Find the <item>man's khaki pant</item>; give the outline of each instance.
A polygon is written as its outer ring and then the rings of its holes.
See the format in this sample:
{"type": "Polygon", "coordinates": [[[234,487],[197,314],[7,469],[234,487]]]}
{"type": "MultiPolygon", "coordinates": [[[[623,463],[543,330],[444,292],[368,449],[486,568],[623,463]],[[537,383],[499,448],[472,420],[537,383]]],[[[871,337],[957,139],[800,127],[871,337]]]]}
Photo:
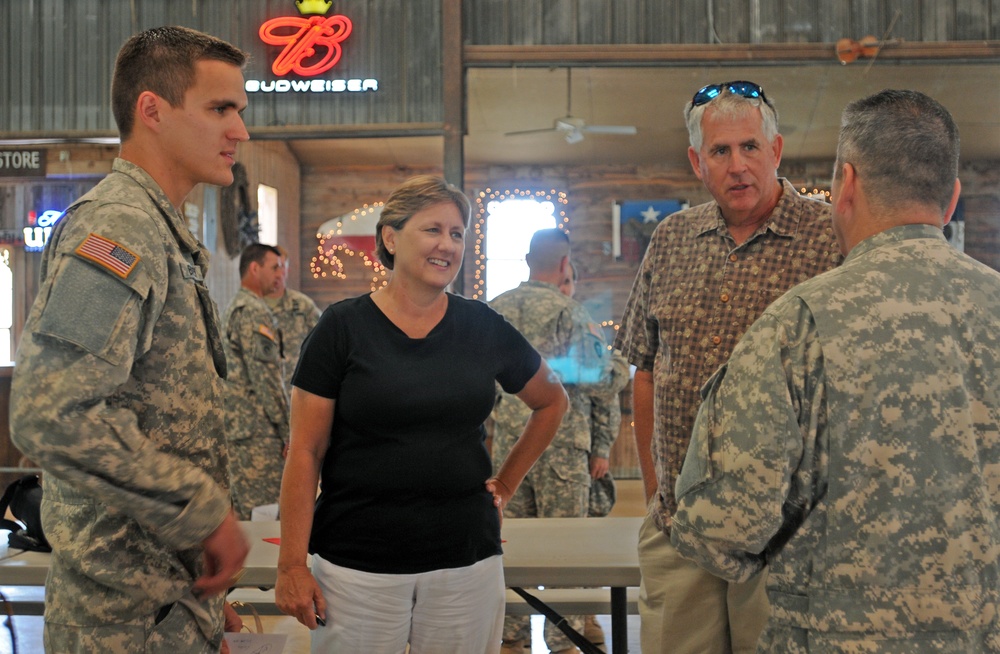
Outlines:
{"type": "Polygon", "coordinates": [[[765,588],[766,570],[746,583],[732,584],[701,569],[694,563],[680,556],[671,544],[668,536],[659,530],[648,513],[640,529],[638,550],[641,576],[639,603],[641,652],[649,654],[748,654],[756,651],[757,641],[768,619],[769,609],[765,588]]]}

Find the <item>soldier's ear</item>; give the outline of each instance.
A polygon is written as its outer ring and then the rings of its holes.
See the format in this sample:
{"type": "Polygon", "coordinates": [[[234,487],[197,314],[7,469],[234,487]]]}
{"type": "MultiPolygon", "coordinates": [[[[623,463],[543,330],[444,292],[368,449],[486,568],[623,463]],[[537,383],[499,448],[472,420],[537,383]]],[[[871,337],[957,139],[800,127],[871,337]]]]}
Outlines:
{"type": "Polygon", "coordinates": [[[135,106],[136,116],[136,121],[143,124],[153,131],[158,131],[161,123],[160,106],[162,99],[150,91],[144,91],[138,98],[135,106]]]}
{"type": "Polygon", "coordinates": [[[944,212],[942,227],[948,224],[952,218],[957,206],[961,191],[961,184],[959,179],[955,180],[953,195],[948,208],[944,212]]]}

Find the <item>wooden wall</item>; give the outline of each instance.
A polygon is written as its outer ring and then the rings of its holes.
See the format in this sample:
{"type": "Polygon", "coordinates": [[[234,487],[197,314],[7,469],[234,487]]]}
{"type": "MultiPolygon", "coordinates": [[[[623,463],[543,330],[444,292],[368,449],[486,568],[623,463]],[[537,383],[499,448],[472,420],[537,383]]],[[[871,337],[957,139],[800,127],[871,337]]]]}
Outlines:
{"type": "MultiPolygon", "coordinates": [[[[278,189],[278,240],[289,252],[289,287],[298,286],[301,263],[299,259],[301,188],[299,164],[286,144],[280,141],[250,141],[239,146],[237,159],[246,167],[252,206],[256,209],[256,189],[258,184],[264,184],[278,189]]],[[[239,253],[227,253],[221,233],[217,237],[217,246],[213,255],[207,283],[218,306],[221,315],[240,287],[238,268],[239,253]]],[[[206,189],[202,184],[188,197],[188,202],[202,206],[206,189]]],[[[206,192],[216,192],[215,188],[206,192]]]]}
{"type": "Polygon", "coordinates": [[[965,250],[967,254],[996,270],[1000,270],[1000,161],[979,161],[963,166],[960,176],[962,184],[962,205],[965,221],[965,250]]]}
{"type": "Polygon", "coordinates": [[[732,44],[834,42],[843,37],[858,38],[870,34],[882,37],[892,27],[891,37],[914,41],[936,41],[997,39],[1000,34],[1000,7],[995,0],[733,0],[726,2],[695,0],[463,0],[466,39],[472,45],[517,45],[713,43],[732,44]]]}
{"type": "MultiPolygon", "coordinates": [[[[282,48],[261,42],[259,28],[268,18],[300,17],[293,0],[203,0],[126,2],[122,0],[3,0],[0,9],[0,134],[40,135],[92,133],[115,134],[115,128],[110,110],[110,77],[119,47],[135,32],[164,25],[181,25],[204,31],[231,42],[250,54],[245,77],[273,84],[272,63],[282,48]]],[[[440,0],[338,0],[333,11],[348,17],[354,28],[342,45],[342,56],[333,72],[322,79],[378,79],[379,90],[364,92],[251,92],[252,100],[244,115],[251,132],[279,130],[288,126],[323,127],[350,125],[438,123],[442,120],[440,12],[440,0]]]]}

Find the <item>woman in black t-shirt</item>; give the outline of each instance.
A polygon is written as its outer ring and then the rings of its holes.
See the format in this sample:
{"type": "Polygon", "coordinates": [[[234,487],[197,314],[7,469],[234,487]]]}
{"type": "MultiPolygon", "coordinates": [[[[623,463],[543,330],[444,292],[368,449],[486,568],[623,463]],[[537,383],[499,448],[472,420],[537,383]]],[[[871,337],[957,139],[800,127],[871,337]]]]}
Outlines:
{"type": "Polygon", "coordinates": [[[500,512],[531,466],[552,439],[566,408],[566,395],[542,359],[518,331],[485,304],[445,292],[460,268],[471,208],[467,197],[438,177],[422,176],[410,179],[393,192],[383,208],[375,236],[379,258],[393,273],[386,287],[330,306],[305,342],[293,380],[291,441],[281,489],[281,538],[276,595],[277,606],[313,630],[313,652],[401,653],[409,642],[412,651],[463,654],[500,651],[504,596],[500,540],[500,512]],[[524,433],[494,478],[485,444],[484,422],[494,406],[496,383],[534,408],[524,433]],[[307,565],[307,552],[314,555],[311,573],[307,565]],[[322,491],[314,504],[319,479],[322,491]]]}

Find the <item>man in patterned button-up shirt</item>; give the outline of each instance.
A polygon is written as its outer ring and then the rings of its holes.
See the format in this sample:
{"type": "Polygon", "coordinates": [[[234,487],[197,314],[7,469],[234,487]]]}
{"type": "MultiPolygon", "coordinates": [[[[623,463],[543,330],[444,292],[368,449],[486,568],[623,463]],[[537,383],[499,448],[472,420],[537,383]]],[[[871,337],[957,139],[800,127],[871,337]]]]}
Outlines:
{"type": "Polygon", "coordinates": [[[689,157],[693,169],[715,200],[668,216],[653,233],[628,301],[615,347],[636,367],[633,392],[635,432],[649,512],[640,532],[639,555],[642,583],[640,595],[641,649],[645,652],[707,653],[752,651],[769,613],[762,578],[743,584],[731,584],[704,571],[678,555],[669,541],[670,520],[675,508],[674,485],[684,458],[700,399],[699,388],[728,357],[739,338],[768,305],[791,287],[837,265],[841,258],[831,225],[828,205],[798,195],[790,183],[776,176],[783,146],[775,110],[756,84],[730,83],[704,88],[684,110],[690,137],[689,157]]]}

